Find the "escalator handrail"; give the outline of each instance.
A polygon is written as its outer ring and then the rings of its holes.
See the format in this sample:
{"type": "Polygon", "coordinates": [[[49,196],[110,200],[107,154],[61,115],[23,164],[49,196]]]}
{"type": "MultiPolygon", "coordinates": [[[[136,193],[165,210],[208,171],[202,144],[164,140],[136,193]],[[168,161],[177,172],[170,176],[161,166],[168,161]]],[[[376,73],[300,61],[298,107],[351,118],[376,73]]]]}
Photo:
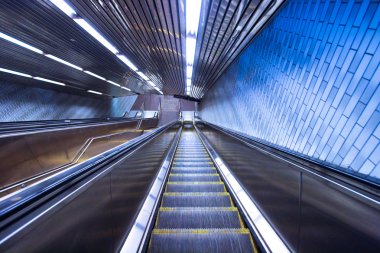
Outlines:
{"type": "MultiPolygon", "coordinates": [[[[25,207],[34,202],[41,199],[48,194],[59,189],[61,187],[70,182],[83,176],[84,177],[91,173],[92,173],[103,167],[108,163],[119,157],[121,155],[133,149],[138,147],[144,143],[153,139],[172,126],[177,123],[177,121],[173,121],[152,131],[144,135],[138,137],[128,142],[115,147],[96,156],[82,163],[73,166],[63,171],[49,177],[40,182],[4,197],[0,199],[0,221],[2,221],[18,212],[25,207]]],[[[1,224],[1,226],[5,226],[7,224],[1,224]]]]}
{"type": "Polygon", "coordinates": [[[123,244],[120,249],[119,253],[138,253],[145,252],[148,245],[149,235],[154,222],[154,218],[160,203],[160,199],[164,190],[171,166],[173,162],[177,147],[178,147],[182,131],[182,127],[180,127],[175,136],[162,162],[155,179],[151,186],[148,194],[130,231],[126,237],[123,244]]]}
{"type": "Polygon", "coordinates": [[[194,127],[201,141],[204,145],[220,174],[224,182],[235,201],[239,209],[252,230],[257,242],[259,242],[260,248],[263,252],[284,253],[294,252],[290,248],[286,241],[282,238],[281,234],[277,232],[273,225],[260,209],[248,192],[246,192],[240,182],[235,177],[228,166],[218,154],[201,131],[200,131],[195,124],[194,127]]]}
{"type": "MultiPolygon", "coordinates": [[[[28,126],[10,127],[2,128],[0,126],[0,138],[27,134],[43,132],[52,131],[59,131],[78,128],[82,128],[92,126],[90,127],[105,125],[110,125],[117,124],[125,122],[131,122],[138,121],[138,119],[130,118],[125,119],[93,122],[76,122],[53,124],[42,125],[28,126]]],[[[149,120],[155,118],[145,118],[144,120],[149,120]]]]}
{"type": "Polygon", "coordinates": [[[332,178],[330,179],[340,183],[345,184],[356,189],[364,194],[369,194],[372,200],[372,196],[379,199],[380,189],[380,185],[376,183],[339,170],[330,166],[316,162],[299,155],[291,153],[278,147],[273,147],[269,145],[251,137],[245,135],[236,131],[225,128],[206,121],[198,118],[196,122],[202,123],[216,130],[234,138],[252,148],[267,152],[279,157],[289,162],[294,163],[305,170],[311,170],[315,173],[320,174],[322,173],[324,177],[327,176],[332,178]]]}

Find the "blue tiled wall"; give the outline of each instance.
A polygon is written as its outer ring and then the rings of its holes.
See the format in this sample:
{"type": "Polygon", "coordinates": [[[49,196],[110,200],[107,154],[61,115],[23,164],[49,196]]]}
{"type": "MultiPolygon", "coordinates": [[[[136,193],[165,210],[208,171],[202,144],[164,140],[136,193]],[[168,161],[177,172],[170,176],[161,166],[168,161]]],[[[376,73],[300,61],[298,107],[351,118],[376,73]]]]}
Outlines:
{"type": "Polygon", "coordinates": [[[243,132],[268,143],[308,157],[312,159],[369,179],[378,181],[380,177],[380,84],[380,25],[380,10],[379,1],[349,1],[289,0],[244,52],[224,74],[202,100],[199,116],[208,121],[238,131],[243,132]]]}
{"type": "Polygon", "coordinates": [[[48,90],[11,83],[0,82],[0,122],[19,121],[51,120],[66,119],[100,118],[111,117],[121,117],[125,112],[130,110],[137,96],[132,96],[120,98],[108,99],[97,99],[95,96],[89,97],[75,95],[48,90]]]}

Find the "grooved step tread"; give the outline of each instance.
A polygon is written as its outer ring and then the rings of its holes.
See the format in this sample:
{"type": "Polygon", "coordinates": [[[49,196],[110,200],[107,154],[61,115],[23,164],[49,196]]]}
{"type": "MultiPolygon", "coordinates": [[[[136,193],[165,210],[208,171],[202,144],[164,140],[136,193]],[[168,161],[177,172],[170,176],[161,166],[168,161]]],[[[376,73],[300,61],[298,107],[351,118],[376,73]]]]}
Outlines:
{"type": "Polygon", "coordinates": [[[185,128],[182,135],[174,157],[157,216],[154,228],[152,232],[148,252],[185,252],[206,252],[235,253],[256,252],[250,231],[246,228],[238,209],[234,204],[211,158],[196,133],[185,128]]]}
{"type": "Polygon", "coordinates": [[[162,199],[162,207],[229,207],[233,206],[229,195],[181,195],[183,196],[175,195],[164,195],[162,199]]]}
{"type": "Polygon", "coordinates": [[[151,242],[147,251],[151,253],[199,253],[247,253],[256,252],[254,246],[251,236],[248,232],[236,232],[229,230],[222,229],[218,232],[209,230],[190,230],[186,232],[176,230],[171,233],[164,233],[167,231],[159,230],[153,230],[151,242]]]}
{"type": "Polygon", "coordinates": [[[242,228],[243,224],[239,217],[237,210],[233,211],[227,210],[213,210],[191,209],[184,210],[160,211],[156,224],[156,228],[161,229],[174,229],[178,228],[193,229],[209,229],[216,228],[220,229],[225,228],[242,228]]]}

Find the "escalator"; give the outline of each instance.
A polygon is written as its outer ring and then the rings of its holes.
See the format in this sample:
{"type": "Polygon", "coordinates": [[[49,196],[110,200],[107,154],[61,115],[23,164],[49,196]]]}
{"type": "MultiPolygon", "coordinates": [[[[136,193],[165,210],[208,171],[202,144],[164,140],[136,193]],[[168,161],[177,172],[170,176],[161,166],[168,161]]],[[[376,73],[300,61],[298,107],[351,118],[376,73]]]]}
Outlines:
{"type": "Polygon", "coordinates": [[[194,129],[190,127],[183,130],[166,185],[162,198],[148,248],[148,252],[257,252],[251,233],[245,224],[226,187],[206,150],[194,129]]]}

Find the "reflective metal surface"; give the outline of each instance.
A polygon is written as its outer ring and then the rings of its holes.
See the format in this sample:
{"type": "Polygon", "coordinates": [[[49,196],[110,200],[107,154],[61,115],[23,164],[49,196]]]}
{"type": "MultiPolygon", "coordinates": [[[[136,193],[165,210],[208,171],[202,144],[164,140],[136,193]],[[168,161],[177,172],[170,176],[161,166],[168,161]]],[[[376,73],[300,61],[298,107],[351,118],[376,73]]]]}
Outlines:
{"type": "MultiPolygon", "coordinates": [[[[51,170],[62,169],[72,164],[80,158],[86,157],[97,152],[92,148],[104,150],[100,145],[95,145],[97,141],[91,145],[89,152],[84,155],[80,154],[81,150],[92,138],[114,133],[119,133],[129,131],[134,131],[138,123],[137,121],[117,121],[113,122],[104,122],[84,124],[79,124],[64,128],[57,126],[50,128],[33,129],[29,132],[17,132],[13,134],[10,133],[0,136],[0,144],[2,151],[0,155],[0,171],[2,176],[0,178],[0,196],[10,192],[4,189],[23,181],[23,184],[11,188],[14,190],[32,183],[25,180],[51,170]]],[[[152,126],[149,119],[145,119],[143,127],[152,126]]],[[[136,136],[132,134],[128,136],[124,136],[123,140],[125,141],[136,136]]],[[[113,138],[107,141],[108,145],[111,144],[113,138]]],[[[23,131],[27,130],[24,127],[23,131]]]]}
{"type": "MultiPolygon", "coordinates": [[[[156,175],[166,151],[176,134],[178,127],[173,127],[148,143],[132,154],[123,158],[115,163],[97,173],[53,199],[15,224],[8,229],[22,228],[23,225],[28,224],[25,228],[19,231],[10,238],[4,242],[0,243],[0,251],[13,252],[115,252],[119,250],[135,219],[137,213],[156,175]]],[[[3,238],[6,231],[2,231],[1,238],[3,238]]]]}
{"type": "MultiPolygon", "coordinates": [[[[123,1],[115,0],[95,1],[67,0],[79,15],[90,22],[97,30],[124,54],[144,73],[162,89],[165,94],[174,94],[185,95],[185,73],[186,69],[185,40],[185,0],[167,0],[143,1],[139,0],[123,1]]],[[[5,0],[0,2],[0,20],[3,25],[0,31],[51,54],[96,73],[108,79],[126,86],[139,93],[156,92],[99,43],[92,38],[72,20],[53,5],[49,0],[31,1],[24,0],[20,1],[5,0]]],[[[192,97],[201,98],[222,73],[253,38],[275,9],[281,4],[283,0],[204,0],[195,56],[192,97]]],[[[91,88],[114,96],[123,96],[131,93],[127,91],[31,51],[0,39],[0,66],[18,71],[24,71],[32,75],[38,74],[44,77],[63,82],[82,90],[91,88]]],[[[12,80],[40,86],[51,86],[63,91],[68,88],[42,84],[32,79],[28,80],[16,77],[12,80]]]]}
{"type": "Polygon", "coordinates": [[[260,241],[262,250],[265,252],[275,252],[282,253],[291,252],[279,234],[277,234],[273,227],[268,221],[256,204],[236,178],[227,165],[211,145],[202,133],[195,127],[201,139],[218,169],[225,183],[228,187],[244,216],[246,221],[254,232],[256,238],[260,241]]]}
{"type": "Polygon", "coordinates": [[[320,172],[316,172],[286,161],[269,153],[253,148],[234,138],[204,125],[198,125],[211,144],[229,167],[236,178],[237,178],[278,232],[285,240],[293,251],[302,252],[376,252],[380,245],[380,206],[379,196],[371,194],[320,172]]]}
{"type": "Polygon", "coordinates": [[[167,0],[143,1],[139,0],[121,1],[116,0],[96,1],[69,0],[73,5],[81,16],[87,19],[118,48],[121,52],[126,54],[135,65],[161,88],[165,94],[180,94],[184,92],[185,86],[185,39],[184,35],[185,31],[184,0],[167,0]]]}
{"type": "Polygon", "coordinates": [[[191,95],[197,98],[201,98],[216,81],[225,70],[251,41],[260,30],[274,11],[278,9],[283,1],[279,0],[208,0],[203,2],[203,14],[201,18],[199,33],[197,41],[197,49],[194,63],[195,65],[193,79],[193,87],[191,95]]]}
{"type": "MultiPolygon", "coordinates": [[[[0,31],[6,34],[46,52],[104,77],[115,82],[126,86],[142,94],[150,88],[144,84],[121,62],[92,38],[65,15],[55,9],[49,0],[30,1],[24,0],[15,1],[11,0],[1,0],[0,5],[0,21],[2,25],[0,31]]],[[[9,69],[47,78],[65,83],[78,88],[78,92],[89,89],[96,90],[110,95],[119,96],[131,95],[132,93],[73,68],[4,40],[0,38],[0,67],[9,69]]],[[[43,87],[51,87],[63,91],[69,90],[75,93],[75,90],[26,78],[12,76],[11,81],[43,87]]],[[[7,74],[1,73],[1,79],[7,78],[7,74]]]]}

